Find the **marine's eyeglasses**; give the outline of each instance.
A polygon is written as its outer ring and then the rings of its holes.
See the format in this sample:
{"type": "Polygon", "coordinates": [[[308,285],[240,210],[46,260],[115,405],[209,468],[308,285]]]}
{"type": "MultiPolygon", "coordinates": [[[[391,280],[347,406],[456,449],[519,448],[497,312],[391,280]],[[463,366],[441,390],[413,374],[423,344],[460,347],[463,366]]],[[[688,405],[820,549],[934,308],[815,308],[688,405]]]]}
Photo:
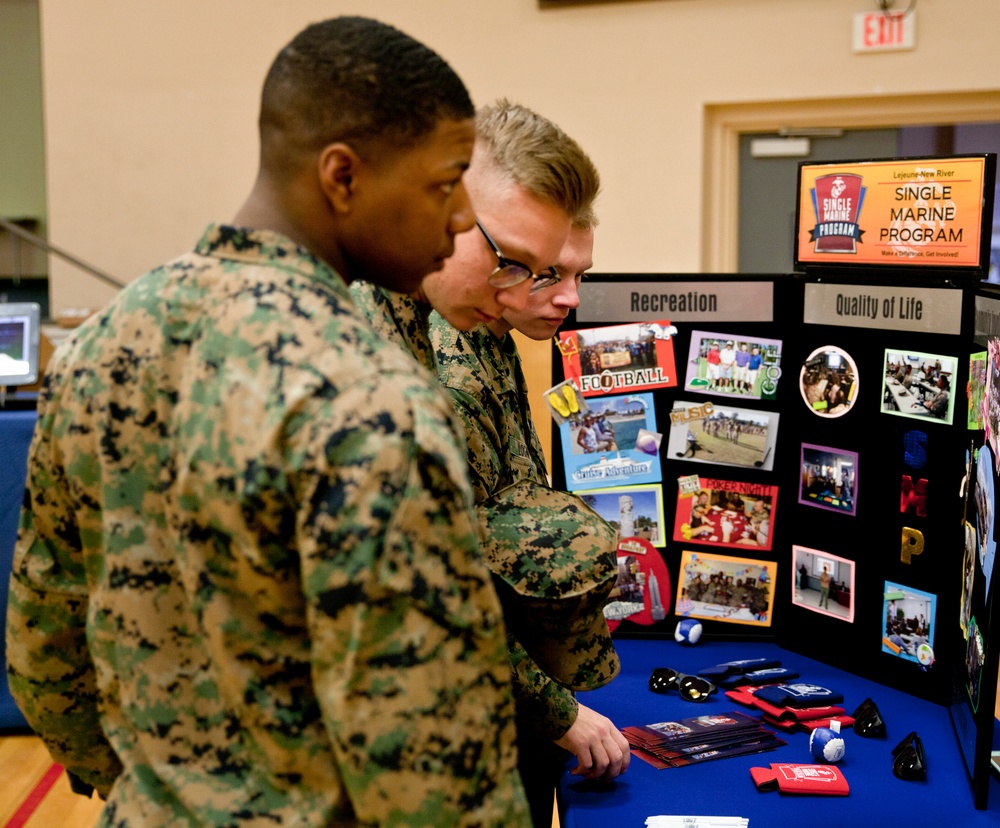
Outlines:
{"type": "Polygon", "coordinates": [[[694,702],[705,702],[716,689],[715,685],[703,678],[695,676],[684,675],[670,668],[655,668],[649,679],[649,689],[653,692],[664,694],[675,688],[684,700],[694,702]]]}
{"type": "Polygon", "coordinates": [[[853,730],[856,735],[864,737],[885,738],[887,734],[886,725],[877,706],[870,697],[864,700],[852,714],[854,719],[853,730]]]}
{"type": "Polygon", "coordinates": [[[530,278],[533,279],[532,292],[540,290],[559,282],[560,278],[553,266],[536,275],[527,265],[504,256],[495,242],[482,225],[477,218],[476,223],[498,260],[498,265],[488,278],[488,283],[492,286],[499,289],[509,288],[519,284],[530,278]]]}
{"type": "Polygon", "coordinates": [[[892,750],[893,760],[893,775],[902,780],[926,780],[926,763],[923,745],[919,735],[914,731],[909,734],[892,750]]]}

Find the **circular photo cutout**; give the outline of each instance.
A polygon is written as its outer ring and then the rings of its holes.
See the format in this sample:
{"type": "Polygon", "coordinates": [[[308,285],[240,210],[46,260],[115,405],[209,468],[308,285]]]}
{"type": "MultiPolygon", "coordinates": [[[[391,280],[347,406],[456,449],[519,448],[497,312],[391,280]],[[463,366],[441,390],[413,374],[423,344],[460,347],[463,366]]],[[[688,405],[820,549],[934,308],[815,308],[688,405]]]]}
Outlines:
{"type": "Polygon", "coordinates": [[[802,397],[808,408],[817,416],[834,418],[843,416],[853,408],[858,396],[858,379],[856,365],[851,356],[841,348],[831,345],[825,345],[814,350],[805,361],[800,372],[799,386],[802,397]]]}

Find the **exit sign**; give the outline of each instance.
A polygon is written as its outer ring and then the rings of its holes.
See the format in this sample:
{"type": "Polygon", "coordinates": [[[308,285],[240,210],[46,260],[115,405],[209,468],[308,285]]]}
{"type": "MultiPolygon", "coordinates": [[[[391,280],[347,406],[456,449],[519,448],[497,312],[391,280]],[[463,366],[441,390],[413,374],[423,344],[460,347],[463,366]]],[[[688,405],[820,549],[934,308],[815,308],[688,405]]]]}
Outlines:
{"type": "Polygon", "coordinates": [[[853,50],[860,53],[879,51],[913,49],[915,45],[915,22],[916,16],[914,12],[879,12],[854,14],[853,40],[853,50]]]}

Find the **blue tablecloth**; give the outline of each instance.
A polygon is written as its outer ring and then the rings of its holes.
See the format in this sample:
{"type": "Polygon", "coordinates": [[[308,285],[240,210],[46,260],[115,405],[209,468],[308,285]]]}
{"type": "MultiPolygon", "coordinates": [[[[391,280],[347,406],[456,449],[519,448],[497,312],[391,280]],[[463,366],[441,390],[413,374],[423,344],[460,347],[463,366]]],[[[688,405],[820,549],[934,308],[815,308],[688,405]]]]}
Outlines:
{"type": "Polygon", "coordinates": [[[759,715],[721,695],[701,704],[685,702],[675,693],[663,696],[649,692],[647,682],[651,669],[661,665],[687,673],[738,658],[773,657],[802,674],[800,679],[843,692],[848,714],[869,695],[877,704],[888,726],[887,740],[858,737],[845,728],[846,755],[838,765],[852,788],[848,797],[798,797],[756,791],[748,769],[776,762],[813,763],[805,732],[782,735],[788,744],[774,751],[719,760],[678,768],[658,770],[633,756],[628,772],[603,790],[581,786],[576,777],[564,775],[558,795],[562,828],[640,828],[650,815],[719,815],[748,817],[750,828],[871,828],[923,828],[927,826],[1000,826],[1000,782],[991,778],[988,810],[978,811],[973,807],[971,789],[947,709],[849,674],[767,643],[704,641],[688,648],[671,640],[625,639],[617,641],[623,673],[604,689],[578,694],[580,701],[610,717],[620,728],[731,710],[759,715]],[[891,748],[915,729],[924,743],[928,767],[927,782],[901,781],[891,773],[891,748]]]}
{"type": "MultiPolygon", "coordinates": [[[[5,622],[7,603],[7,587],[12,561],[20,509],[23,497],[28,449],[36,420],[36,413],[32,411],[0,411],[0,621],[5,622]]],[[[0,638],[0,665],[3,669],[0,685],[0,730],[14,730],[27,727],[26,722],[10,697],[6,677],[5,643],[0,638]]]]}

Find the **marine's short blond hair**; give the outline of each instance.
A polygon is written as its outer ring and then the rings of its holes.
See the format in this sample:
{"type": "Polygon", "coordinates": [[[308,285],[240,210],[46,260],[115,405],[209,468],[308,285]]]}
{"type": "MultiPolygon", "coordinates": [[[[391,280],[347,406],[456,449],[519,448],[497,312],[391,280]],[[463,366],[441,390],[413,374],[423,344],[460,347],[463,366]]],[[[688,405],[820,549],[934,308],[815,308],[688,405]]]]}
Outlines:
{"type": "Polygon", "coordinates": [[[594,204],[600,188],[600,176],[594,164],[578,143],[554,123],[524,106],[501,99],[479,109],[476,116],[477,152],[485,150],[491,162],[504,174],[537,198],[559,206],[571,217],[574,227],[588,229],[598,225],[594,204]]]}

